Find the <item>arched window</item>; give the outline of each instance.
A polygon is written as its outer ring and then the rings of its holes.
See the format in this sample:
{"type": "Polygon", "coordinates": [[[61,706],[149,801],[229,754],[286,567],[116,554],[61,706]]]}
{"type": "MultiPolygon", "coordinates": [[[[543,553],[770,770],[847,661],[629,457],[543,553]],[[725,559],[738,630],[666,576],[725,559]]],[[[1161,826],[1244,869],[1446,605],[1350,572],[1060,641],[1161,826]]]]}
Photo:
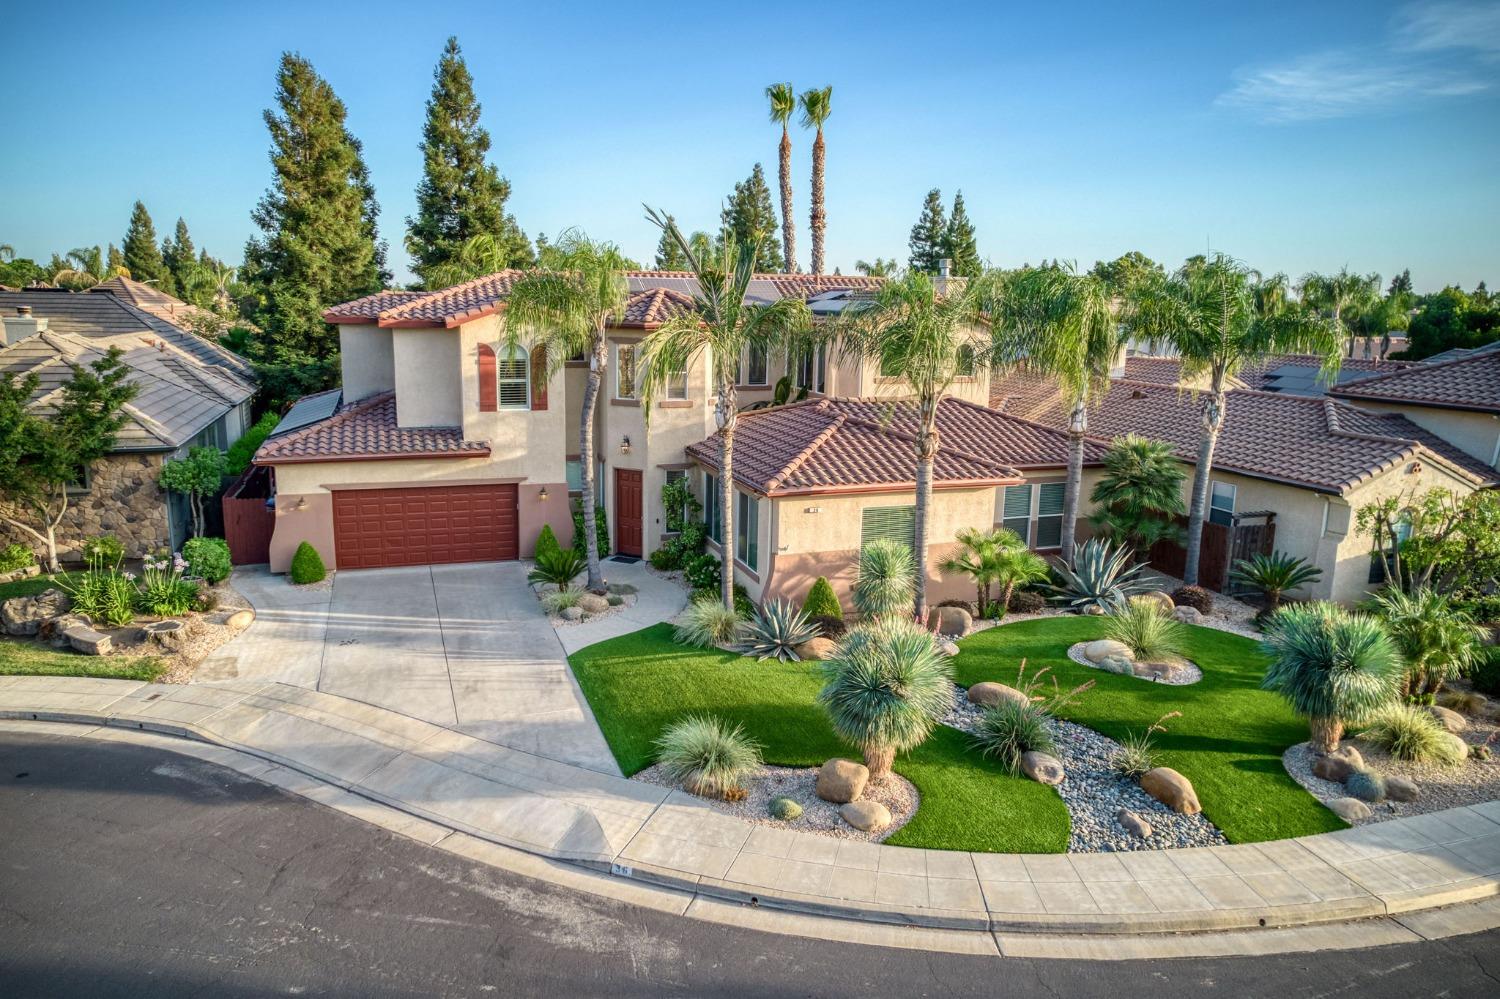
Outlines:
{"type": "Polygon", "coordinates": [[[513,344],[499,352],[496,363],[499,409],[528,409],[530,405],[529,353],[519,345],[513,344]]]}

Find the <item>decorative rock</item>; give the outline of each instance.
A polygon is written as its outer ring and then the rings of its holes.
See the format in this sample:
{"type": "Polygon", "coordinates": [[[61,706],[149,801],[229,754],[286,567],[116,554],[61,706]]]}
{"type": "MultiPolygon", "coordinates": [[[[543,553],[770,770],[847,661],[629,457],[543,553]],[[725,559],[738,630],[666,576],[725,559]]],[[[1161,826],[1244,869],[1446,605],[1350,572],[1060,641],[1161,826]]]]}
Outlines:
{"type": "Polygon", "coordinates": [[[771,817],[783,821],[791,821],[800,817],[804,811],[802,805],[793,799],[786,797],[778,797],[769,802],[768,811],[771,817]]]}
{"type": "Polygon", "coordinates": [[[972,617],[968,611],[961,607],[942,606],[932,608],[929,614],[927,624],[929,630],[947,637],[964,637],[972,628],[972,617]]]}
{"type": "Polygon", "coordinates": [[[92,628],[92,621],[85,615],[68,613],[43,622],[38,632],[38,637],[53,647],[60,649],[71,647],[66,631],[76,626],[92,628]]]}
{"type": "Polygon", "coordinates": [[[890,811],[885,805],[873,800],[848,802],[839,808],[840,817],[851,826],[865,832],[875,832],[891,824],[892,818],[890,811]]]}
{"type": "Polygon", "coordinates": [[[112,649],[112,640],[110,636],[96,631],[89,627],[81,625],[76,625],[68,629],[65,633],[71,646],[75,651],[88,655],[100,656],[109,654],[112,649]]]}
{"type": "Polygon", "coordinates": [[[569,621],[577,621],[583,618],[584,612],[580,606],[571,606],[562,609],[558,615],[562,620],[569,621]]]}
{"type": "Polygon", "coordinates": [[[1201,623],[1203,615],[1200,611],[1193,607],[1184,605],[1176,607],[1172,613],[1173,618],[1177,621],[1181,623],[1196,625],[1201,623]]]}
{"type": "Polygon", "coordinates": [[[1358,768],[1357,764],[1341,754],[1331,754],[1317,758],[1313,764],[1312,771],[1315,776],[1324,780],[1341,783],[1353,772],[1358,768]]]}
{"type": "Polygon", "coordinates": [[[942,654],[949,657],[954,657],[958,655],[960,651],[958,646],[953,642],[945,639],[939,638],[936,643],[938,651],[942,654]]]}
{"type": "Polygon", "coordinates": [[[1104,616],[1106,612],[1104,608],[1097,604],[1090,604],[1083,608],[1081,613],[1088,616],[1104,616]]]}
{"type": "Polygon", "coordinates": [[[1105,671],[1121,675],[1132,675],[1135,671],[1135,665],[1130,659],[1111,656],[1103,659],[1096,663],[1097,667],[1105,671]]]}
{"type": "Polygon", "coordinates": [[[1386,796],[1386,782],[1380,774],[1370,770],[1357,770],[1350,773],[1344,783],[1349,795],[1370,804],[1380,803],[1386,796]]]}
{"type": "Polygon", "coordinates": [[[1139,838],[1148,838],[1152,836],[1153,832],[1151,824],[1135,812],[1127,808],[1120,808],[1116,816],[1117,822],[1130,834],[1139,838]]]}
{"type": "Polygon", "coordinates": [[[1020,769],[1028,777],[1040,783],[1051,785],[1060,784],[1065,778],[1064,768],[1060,761],[1048,754],[1036,751],[1030,751],[1023,754],[1020,761],[1020,769]]]}
{"type": "Polygon", "coordinates": [[[1177,670],[1173,664],[1157,662],[1158,663],[1134,663],[1133,672],[1135,676],[1162,682],[1169,682],[1176,676],[1177,670]]]}
{"type": "Polygon", "coordinates": [[[1370,808],[1363,802],[1351,797],[1341,797],[1328,802],[1327,807],[1345,821],[1351,823],[1368,818],[1371,814],[1370,808]]]}
{"type": "Polygon", "coordinates": [[[1131,598],[1134,602],[1152,603],[1156,604],[1164,614],[1171,614],[1175,609],[1175,604],[1169,593],[1162,591],[1153,591],[1137,595],[1131,598]]]}
{"type": "Polygon", "coordinates": [[[607,604],[611,607],[621,606],[625,603],[625,599],[624,595],[614,593],[610,593],[605,597],[607,604]]]}
{"type": "Polygon", "coordinates": [[[1158,767],[1144,773],[1140,779],[1141,789],[1174,811],[1184,814],[1196,814],[1201,812],[1201,807],[1193,787],[1188,779],[1174,769],[1167,767],[1158,767]]]}
{"type": "Polygon", "coordinates": [[[241,631],[249,627],[255,618],[255,611],[248,609],[244,609],[231,614],[225,621],[226,626],[236,631],[241,631]]]}
{"type": "Polygon", "coordinates": [[[844,759],[835,758],[827,761],[819,768],[814,791],[820,799],[835,803],[846,803],[855,801],[860,797],[869,779],[869,770],[862,764],[844,759]]]}
{"type": "Polygon", "coordinates": [[[1410,802],[1417,799],[1420,793],[1420,788],[1416,783],[1407,778],[1395,775],[1386,777],[1386,795],[1389,800],[1400,802],[1410,802]]]}
{"type": "Polygon", "coordinates": [[[13,598],[0,605],[0,623],[3,623],[5,633],[14,636],[37,636],[43,621],[63,614],[71,604],[67,594],[60,589],[50,588],[34,595],[13,598]]]}
{"type": "Polygon", "coordinates": [[[33,563],[33,564],[0,575],[0,583],[4,583],[37,576],[40,572],[40,567],[33,563]]]}
{"type": "Polygon", "coordinates": [[[817,661],[826,659],[836,647],[836,643],[828,638],[820,637],[815,637],[797,646],[793,649],[801,660],[817,661]]]}
{"type": "Polygon", "coordinates": [[[1454,733],[1443,732],[1443,738],[1449,741],[1453,748],[1452,752],[1453,758],[1461,760],[1466,759],[1470,754],[1470,747],[1464,740],[1454,733]]]}
{"type": "Polygon", "coordinates": [[[576,605],[586,614],[597,614],[608,610],[610,605],[605,597],[591,593],[585,593],[580,596],[576,605]]]}
{"type": "Polygon", "coordinates": [[[1431,704],[1427,709],[1447,732],[1455,734],[1464,731],[1467,727],[1467,720],[1459,713],[1451,709],[1431,704]]]}
{"type": "Polygon", "coordinates": [[[1107,659],[1122,659],[1133,662],[1133,656],[1129,647],[1120,642],[1109,639],[1101,639],[1087,643],[1083,650],[1084,656],[1091,662],[1098,664],[1107,659]]]}
{"type": "Polygon", "coordinates": [[[971,703],[986,707],[995,706],[1005,701],[1012,701],[1019,704],[1029,704],[1029,698],[1019,690],[1004,684],[996,682],[985,681],[971,685],[967,691],[967,700],[971,703]]]}

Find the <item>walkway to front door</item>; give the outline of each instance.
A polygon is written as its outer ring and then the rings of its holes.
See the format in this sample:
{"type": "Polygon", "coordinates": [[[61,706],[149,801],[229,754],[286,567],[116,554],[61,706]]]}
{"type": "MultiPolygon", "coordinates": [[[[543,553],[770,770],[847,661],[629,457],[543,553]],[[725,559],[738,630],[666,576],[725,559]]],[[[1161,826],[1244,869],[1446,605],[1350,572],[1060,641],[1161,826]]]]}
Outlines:
{"type": "Polygon", "coordinates": [[[643,526],[642,473],[638,470],[615,468],[615,497],[616,551],[621,554],[639,557],[643,555],[643,526]]]}

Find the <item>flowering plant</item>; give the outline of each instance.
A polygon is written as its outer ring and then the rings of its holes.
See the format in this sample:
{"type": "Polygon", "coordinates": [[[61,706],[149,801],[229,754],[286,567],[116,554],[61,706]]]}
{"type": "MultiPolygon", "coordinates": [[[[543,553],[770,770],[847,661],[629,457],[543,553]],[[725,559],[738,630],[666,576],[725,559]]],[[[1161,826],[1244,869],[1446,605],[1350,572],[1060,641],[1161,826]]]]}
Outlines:
{"type": "Polygon", "coordinates": [[[197,592],[196,584],[182,577],[189,566],[180,554],[163,551],[146,557],[143,561],[140,591],[140,603],[145,610],[160,617],[182,615],[192,608],[197,592]]]}
{"type": "Polygon", "coordinates": [[[120,572],[117,560],[111,552],[94,547],[87,550],[85,571],[69,580],[59,575],[58,582],[70,596],[73,610],[86,615],[111,627],[121,627],[132,622],[136,595],[132,574],[120,572]]]}

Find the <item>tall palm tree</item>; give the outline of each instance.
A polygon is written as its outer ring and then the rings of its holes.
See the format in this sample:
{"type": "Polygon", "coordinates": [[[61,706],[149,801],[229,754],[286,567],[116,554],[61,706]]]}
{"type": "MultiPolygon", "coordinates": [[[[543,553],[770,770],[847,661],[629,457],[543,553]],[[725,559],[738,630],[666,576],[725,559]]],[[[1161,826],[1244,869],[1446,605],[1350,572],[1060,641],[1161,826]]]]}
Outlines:
{"type": "Polygon", "coordinates": [[[648,419],[656,392],[697,358],[707,353],[720,449],[719,488],[722,599],[726,608],[734,607],[734,519],[733,449],[737,417],[736,383],[740,358],[747,346],[764,346],[768,351],[811,334],[812,315],[804,299],[789,297],[765,304],[746,300],[760,246],[767,234],[758,231],[736,240],[727,230],[712,253],[684,236],[671,217],[647,206],[647,220],[664,230],[680,248],[697,280],[694,311],[670,318],[641,341],[638,363],[642,385],[642,408],[648,419]]]}
{"type": "Polygon", "coordinates": [[[1186,512],[1181,489],[1187,475],[1170,444],[1131,434],[1113,440],[1104,457],[1104,471],[1092,491],[1091,500],[1100,506],[1090,518],[1093,524],[1132,549],[1137,562],[1145,562],[1151,547],[1160,540],[1177,540],[1181,532],[1174,518],[1186,512]]]}
{"type": "Polygon", "coordinates": [[[785,265],[785,273],[796,273],[795,224],[793,214],[793,192],[791,174],[791,160],[792,146],[789,134],[789,122],[797,107],[797,99],[791,83],[776,83],[767,87],[765,92],[770,104],[770,116],[772,121],[782,126],[782,135],[779,147],[779,176],[785,265]]]}
{"type": "Polygon", "coordinates": [[[1273,353],[1307,352],[1321,355],[1323,379],[1331,382],[1340,365],[1341,338],[1338,329],[1320,316],[1296,309],[1262,316],[1256,310],[1250,269],[1221,253],[1209,258],[1191,260],[1171,276],[1152,275],[1138,285],[1127,300],[1126,325],[1133,335],[1172,342],[1179,355],[1185,384],[1207,375],[1208,385],[1203,392],[1199,450],[1195,469],[1187,529],[1185,583],[1196,585],[1215,449],[1225,421],[1228,381],[1243,367],[1273,353]]]}
{"type": "Polygon", "coordinates": [[[103,250],[98,246],[77,248],[69,251],[66,258],[69,265],[53,274],[53,280],[55,284],[80,290],[88,289],[103,283],[118,274],[129,275],[128,269],[118,266],[111,268],[107,263],[103,250]]]}
{"type": "Polygon", "coordinates": [[[589,358],[589,370],[583,394],[579,428],[579,450],[582,484],[583,543],[588,567],[587,588],[596,591],[604,589],[596,527],[596,467],[594,440],[595,416],[608,360],[607,325],[624,314],[629,295],[625,273],[629,264],[615,243],[593,241],[581,232],[570,230],[560,236],[555,248],[555,266],[528,271],[512,288],[506,308],[506,335],[513,345],[522,331],[528,332],[534,344],[544,345],[548,379],[567,359],[582,353],[589,358]]]}
{"type": "Polygon", "coordinates": [[[939,292],[931,275],[911,270],[902,278],[885,282],[872,297],[855,302],[823,331],[842,353],[878,364],[883,372],[900,372],[913,397],[898,404],[913,406],[919,424],[915,434],[916,468],[915,548],[916,572],[914,615],[920,620],[926,612],[929,522],[932,503],[934,460],[940,443],[936,419],[939,402],[957,377],[973,373],[975,366],[1000,364],[1000,351],[991,339],[989,316],[996,279],[993,273],[948,286],[946,295],[939,292]]]}
{"type": "Polygon", "coordinates": [[[1019,270],[1009,276],[995,306],[994,322],[1025,354],[1027,364],[1053,376],[1069,408],[1068,463],[1060,557],[1065,564],[1072,563],[1081,492],[1084,441],[1087,434],[1089,405],[1107,391],[1110,370],[1122,341],[1113,312],[1112,295],[1101,278],[1054,266],[1019,270]]]}
{"type": "Polygon", "coordinates": [[[1378,274],[1363,276],[1349,273],[1347,267],[1332,275],[1310,273],[1304,276],[1301,283],[1301,297],[1305,304],[1324,313],[1340,336],[1347,339],[1348,356],[1353,358],[1355,350],[1355,334],[1344,317],[1346,312],[1357,312],[1380,296],[1381,279],[1378,274]]]}
{"type": "Polygon", "coordinates": [[[799,99],[802,111],[801,123],[804,128],[816,128],[816,136],[813,148],[813,162],[810,225],[812,243],[811,260],[811,274],[822,274],[824,265],[824,237],[826,226],[824,187],[825,144],[822,127],[831,112],[831,86],[820,89],[810,89],[802,93],[799,99]]]}
{"type": "Polygon", "coordinates": [[[889,259],[877,257],[872,262],[861,259],[856,261],[855,268],[861,275],[877,277],[895,277],[899,275],[901,268],[898,261],[893,258],[889,259]]]}
{"type": "Polygon", "coordinates": [[[1282,312],[1291,304],[1289,279],[1285,273],[1280,272],[1267,276],[1258,271],[1252,271],[1252,287],[1257,315],[1262,318],[1282,312]]]}

